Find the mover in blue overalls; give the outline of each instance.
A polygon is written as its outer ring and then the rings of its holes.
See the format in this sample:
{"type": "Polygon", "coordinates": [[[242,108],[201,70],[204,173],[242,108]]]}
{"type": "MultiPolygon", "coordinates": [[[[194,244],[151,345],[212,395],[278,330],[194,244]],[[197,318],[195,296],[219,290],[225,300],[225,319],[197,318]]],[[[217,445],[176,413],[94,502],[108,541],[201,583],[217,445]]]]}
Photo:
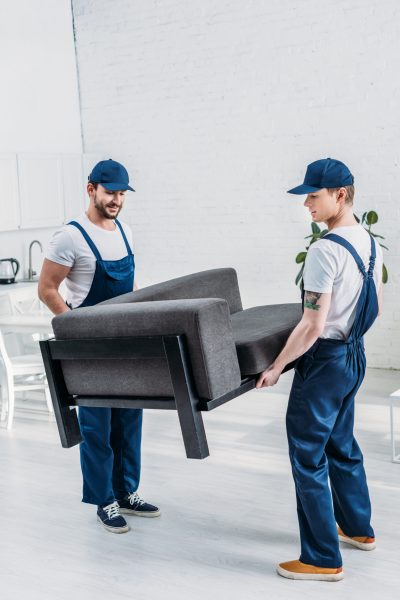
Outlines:
{"type": "MultiPolygon", "coordinates": [[[[79,407],[79,420],[83,441],[80,446],[81,465],[83,478],[83,501],[97,505],[98,520],[109,532],[122,533],[130,530],[122,513],[151,517],[157,516],[161,513],[158,508],[142,500],[137,493],[140,478],[142,414],[142,409],[100,408],[79,407]]],[[[80,232],[72,250],[75,258],[79,252],[79,244],[84,240],[84,252],[89,252],[93,265],[93,254],[95,259],[94,275],[86,296],[76,308],[90,306],[133,290],[135,265],[134,256],[121,223],[116,218],[122,207],[126,190],[130,190],[128,173],[121,163],[108,159],[97,164],[89,176],[88,190],[90,203],[85,222],[71,221],[66,227],[75,228],[80,232]],[[104,260],[88,231],[89,226],[93,234],[106,235],[110,231],[120,232],[127,255],[117,260],[104,260]],[[92,225],[102,223],[107,232],[102,233],[92,225]]],[[[79,269],[79,262],[75,260],[71,270],[56,261],[69,256],[64,246],[71,241],[71,229],[56,237],[43,265],[39,290],[41,297],[56,314],[68,310],[58,294],[58,287],[62,279],[74,276],[73,268],[79,269]]]]}
{"type": "Polygon", "coordinates": [[[303,184],[288,191],[294,194],[308,194],[304,204],[309,210],[314,222],[326,222],[329,231],[322,239],[310,246],[304,272],[303,317],[289,338],[285,347],[272,365],[261,374],[257,383],[258,388],[275,384],[285,366],[295,360],[295,372],[289,399],[286,419],[289,453],[295,485],[301,544],[301,559],[279,564],[276,570],[281,576],[292,579],[310,579],[336,581],[344,578],[339,540],[363,550],[372,550],[375,546],[374,532],[371,526],[371,508],[362,454],[353,434],[355,396],[363,380],[366,366],[363,337],[380,312],[377,289],[381,290],[382,253],[372,236],[356,221],[352,209],[354,190],[352,174],[342,162],[329,158],[316,161],[308,166],[303,184]],[[351,238],[363,249],[364,261],[346,237],[351,238]],[[352,305],[343,324],[343,316],[351,300],[352,305]]]}

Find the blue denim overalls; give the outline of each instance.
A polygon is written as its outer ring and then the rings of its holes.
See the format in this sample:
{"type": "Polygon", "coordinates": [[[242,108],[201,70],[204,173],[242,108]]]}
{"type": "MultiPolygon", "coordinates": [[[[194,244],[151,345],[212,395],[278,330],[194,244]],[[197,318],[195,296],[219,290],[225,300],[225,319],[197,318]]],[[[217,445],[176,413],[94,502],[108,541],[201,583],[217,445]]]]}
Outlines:
{"type": "Polygon", "coordinates": [[[290,457],[295,485],[301,544],[300,560],[304,563],[327,568],[337,568],[342,566],[336,522],[347,536],[375,536],[370,523],[371,508],[362,454],[353,434],[354,414],[354,398],[364,378],[366,364],[363,337],[378,315],[378,301],[373,276],[376,252],[374,240],[371,235],[371,255],[368,272],[353,246],[345,239],[335,234],[327,234],[323,239],[333,241],[345,247],[353,256],[363,277],[363,286],[357,303],[355,320],[347,340],[318,338],[308,351],[296,361],[294,377],[287,410],[286,421],[290,457]],[[331,492],[328,484],[329,477],[331,492]]]}
{"type": "MultiPolygon", "coordinates": [[[[80,452],[83,481],[83,502],[99,505],[108,505],[116,499],[121,499],[128,494],[137,490],[140,478],[141,454],[142,409],[102,408],[79,407],[79,420],[83,441],[80,445],[80,452]]],[[[96,258],[96,267],[92,284],[87,296],[80,307],[91,306],[110,298],[132,291],[133,287],[135,266],[133,254],[119,220],[115,220],[125,243],[128,255],[119,260],[104,261],[95,245],[83,227],[75,221],[68,223],[79,229],[96,258]]]]}

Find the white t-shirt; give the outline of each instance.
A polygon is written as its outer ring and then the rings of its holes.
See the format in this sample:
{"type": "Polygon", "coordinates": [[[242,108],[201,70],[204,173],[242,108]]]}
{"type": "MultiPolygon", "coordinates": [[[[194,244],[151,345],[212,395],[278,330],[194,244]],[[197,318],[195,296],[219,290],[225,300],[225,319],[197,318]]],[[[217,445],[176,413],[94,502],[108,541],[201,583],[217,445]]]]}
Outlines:
{"type": "MultiPolygon", "coordinates": [[[[334,241],[321,239],[310,246],[307,254],[303,278],[305,290],[323,293],[332,293],[331,303],[321,338],[347,339],[355,318],[356,305],[362,288],[363,277],[351,253],[344,247],[334,241]]],[[[361,224],[338,227],[328,231],[346,239],[354,248],[362,260],[367,271],[368,270],[371,251],[371,237],[361,224]]],[[[376,288],[378,294],[382,279],[382,266],[383,260],[382,249],[375,238],[376,259],[373,277],[376,288]]]]}
{"type": "MultiPolygon", "coordinates": [[[[45,255],[47,259],[62,265],[72,267],[65,281],[66,297],[67,302],[74,308],[78,307],[84,301],[88,294],[93,280],[96,264],[96,258],[82,234],[76,226],[66,225],[52,236],[45,255]]],[[[118,260],[127,256],[127,250],[120,230],[116,224],[115,229],[111,231],[106,230],[92,223],[85,214],[75,219],[85,230],[97,248],[103,260],[118,260]]],[[[122,227],[133,253],[132,238],[132,232],[128,225],[120,221],[122,227]]]]}

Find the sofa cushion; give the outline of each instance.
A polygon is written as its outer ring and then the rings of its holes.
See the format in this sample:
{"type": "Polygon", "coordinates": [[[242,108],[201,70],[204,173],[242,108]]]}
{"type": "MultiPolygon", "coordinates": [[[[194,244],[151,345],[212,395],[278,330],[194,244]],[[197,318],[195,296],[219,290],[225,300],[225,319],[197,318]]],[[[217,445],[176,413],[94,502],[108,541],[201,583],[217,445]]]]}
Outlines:
{"type": "Polygon", "coordinates": [[[242,376],[254,375],[260,373],[272,363],[283,347],[291,332],[301,319],[302,311],[300,303],[292,303],[253,307],[231,315],[233,334],[238,356],[239,364],[242,376]]]}

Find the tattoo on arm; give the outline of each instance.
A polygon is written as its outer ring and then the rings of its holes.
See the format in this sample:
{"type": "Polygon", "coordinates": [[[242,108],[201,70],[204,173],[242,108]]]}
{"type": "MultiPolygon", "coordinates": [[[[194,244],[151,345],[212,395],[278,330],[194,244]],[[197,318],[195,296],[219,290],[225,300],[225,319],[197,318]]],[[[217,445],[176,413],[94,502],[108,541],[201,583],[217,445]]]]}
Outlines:
{"type": "Polygon", "coordinates": [[[304,307],[313,310],[317,310],[317,312],[320,308],[320,304],[319,306],[318,301],[322,294],[317,292],[305,291],[304,302],[304,307]]]}

